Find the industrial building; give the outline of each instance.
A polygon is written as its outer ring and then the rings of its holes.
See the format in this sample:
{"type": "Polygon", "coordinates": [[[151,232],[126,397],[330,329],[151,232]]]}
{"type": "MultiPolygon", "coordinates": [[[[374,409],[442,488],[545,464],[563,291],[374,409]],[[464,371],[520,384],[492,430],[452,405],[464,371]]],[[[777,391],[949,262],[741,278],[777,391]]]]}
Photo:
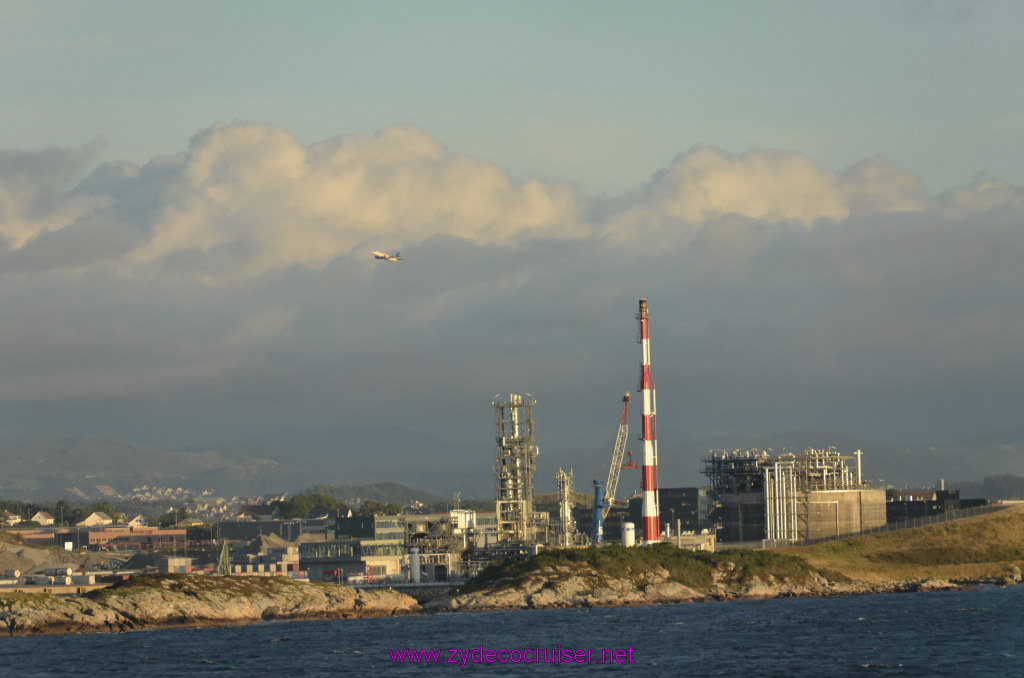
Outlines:
{"type": "Polygon", "coordinates": [[[311,580],[362,583],[402,578],[405,569],[406,551],[403,541],[399,539],[387,539],[383,540],[355,538],[299,544],[299,567],[307,572],[311,580]]]}
{"type": "Polygon", "coordinates": [[[55,543],[66,549],[111,550],[131,550],[165,548],[183,548],[186,543],[186,529],[166,529],[142,526],[99,526],[97,527],[71,527],[55,532],[52,538],[55,543]]]}
{"type": "MultiPolygon", "coordinates": [[[[712,530],[714,526],[710,519],[713,502],[709,487],[685,487],[683,488],[663,488],[659,489],[660,521],[663,531],[670,535],[685,533],[700,533],[705,530],[712,530]]],[[[636,496],[629,499],[629,521],[638,524],[642,514],[642,497],[636,496]]]]}
{"type": "Polygon", "coordinates": [[[888,523],[894,523],[973,508],[986,505],[988,501],[984,499],[961,499],[959,490],[945,490],[944,482],[940,481],[940,488],[933,490],[907,490],[891,489],[887,490],[886,514],[888,523]]]}
{"type": "Polygon", "coordinates": [[[798,453],[784,453],[774,457],[766,450],[713,451],[704,458],[703,473],[709,478],[715,500],[711,518],[718,528],[718,540],[729,543],[763,541],[771,543],[789,543],[800,540],[843,536],[886,524],[885,490],[868,488],[861,480],[860,451],[856,451],[857,469],[853,470],[845,463],[853,457],[839,455],[833,447],[822,450],[808,449],[798,453]]]}

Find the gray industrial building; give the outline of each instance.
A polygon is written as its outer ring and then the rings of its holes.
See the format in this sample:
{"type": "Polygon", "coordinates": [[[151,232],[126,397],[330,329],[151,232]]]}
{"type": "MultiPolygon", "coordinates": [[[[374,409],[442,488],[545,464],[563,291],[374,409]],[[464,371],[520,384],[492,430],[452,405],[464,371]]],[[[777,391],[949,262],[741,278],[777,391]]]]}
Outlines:
{"type": "Polygon", "coordinates": [[[859,533],[886,524],[885,490],[867,487],[861,480],[858,450],[856,472],[846,462],[853,457],[839,455],[833,447],[823,450],[809,449],[799,453],[784,453],[774,457],[766,450],[715,451],[705,457],[703,473],[710,479],[715,502],[710,518],[718,527],[718,540],[727,543],[762,541],[781,543],[859,533]]]}
{"type": "MultiPolygon", "coordinates": [[[[686,487],[682,488],[660,488],[659,493],[659,523],[664,531],[666,524],[670,528],[667,532],[671,534],[686,533],[698,533],[713,527],[710,517],[713,502],[710,489],[705,487],[686,487]]],[[[640,524],[642,513],[642,497],[637,496],[629,498],[629,520],[636,525],[640,524]]]]}

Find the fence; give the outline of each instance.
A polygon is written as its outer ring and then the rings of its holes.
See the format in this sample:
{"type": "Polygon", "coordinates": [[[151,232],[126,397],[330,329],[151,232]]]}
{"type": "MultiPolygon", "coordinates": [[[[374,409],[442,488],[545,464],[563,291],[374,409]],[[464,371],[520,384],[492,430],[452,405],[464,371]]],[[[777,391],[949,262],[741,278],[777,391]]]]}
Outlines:
{"type": "Polygon", "coordinates": [[[963,510],[949,511],[933,515],[909,519],[892,523],[860,532],[836,536],[823,537],[811,540],[806,540],[792,543],[802,545],[810,545],[843,539],[858,536],[907,529],[983,515],[1006,509],[1010,505],[1000,504],[992,504],[963,510]]]}

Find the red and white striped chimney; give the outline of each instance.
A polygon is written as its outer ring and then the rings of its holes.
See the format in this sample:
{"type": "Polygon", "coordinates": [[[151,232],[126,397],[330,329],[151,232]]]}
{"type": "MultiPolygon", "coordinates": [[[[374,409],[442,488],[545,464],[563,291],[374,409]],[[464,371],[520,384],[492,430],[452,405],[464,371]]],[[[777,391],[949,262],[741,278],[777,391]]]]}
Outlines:
{"type": "Polygon", "coordinates": [[[660,529],[658,491],[659,487],[658,474],[655,391],[655,386],[651,372],[649,312],[646,299],[640,299],[637,317],[639,321],[639,340],[642,346],[642,358],[640,384],[643,400],[642,440],[644,441],[644,453],[642,471],[642,543],[646,545],[660,542],[660,529]]]}

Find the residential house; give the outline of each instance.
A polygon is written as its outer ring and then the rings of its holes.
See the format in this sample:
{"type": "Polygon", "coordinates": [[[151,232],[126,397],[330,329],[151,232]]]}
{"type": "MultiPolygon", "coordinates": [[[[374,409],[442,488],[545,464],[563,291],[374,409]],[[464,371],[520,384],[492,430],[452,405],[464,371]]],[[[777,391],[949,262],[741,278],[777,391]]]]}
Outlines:
{"type": "Polygon", "coordinates": [[[111,525],[113,522],[112,518],[102,512],[94,512],[83,520],[77,523],[76,526],[89,527],[111,525]]]}
{"type": "Polygon", "coordinates": [[[39,511],[29,519],[37,523],[41,526],[46,526],[53,525],[55,521],[54,517],[45,511],[39,511]]]}

